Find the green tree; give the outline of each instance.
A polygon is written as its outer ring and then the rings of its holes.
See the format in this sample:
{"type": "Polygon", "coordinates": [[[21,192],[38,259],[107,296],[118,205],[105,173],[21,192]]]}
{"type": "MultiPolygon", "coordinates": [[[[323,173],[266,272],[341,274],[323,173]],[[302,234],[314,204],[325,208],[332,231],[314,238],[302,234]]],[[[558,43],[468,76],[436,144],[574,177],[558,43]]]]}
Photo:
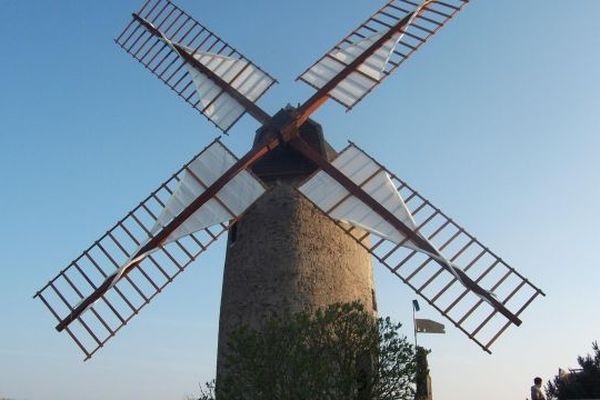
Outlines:
{"type": "MultiPolygon", "coordinates": [[[[286,315],[270,320],[261,332],[244,326],[231,335],[226,361],[226,373],[217,384],[217,400],[315,400],[410,400],[414,399],[415,355],[413,347],[399,332],[400,324],[394,323],[388,318],[374,318],[359,302],[347,304],[334,304],[313,314],[306,312],[286,315]]],[[[215,395],[209,390],[205,390],[200,400],[211,400],[215,395]]]]}
{"type": "Polygon", "coordinates": [[[600,349],[597,341],[592,344],[593,354],[588,354],[584,357],[580,356],[577,359],[580,369],[574,371],[569,374],[561,376],[558,375],[546,385],[546,394],[549,399],[563,400],[576,399],[596,399],[600,398],[600,349]]]}

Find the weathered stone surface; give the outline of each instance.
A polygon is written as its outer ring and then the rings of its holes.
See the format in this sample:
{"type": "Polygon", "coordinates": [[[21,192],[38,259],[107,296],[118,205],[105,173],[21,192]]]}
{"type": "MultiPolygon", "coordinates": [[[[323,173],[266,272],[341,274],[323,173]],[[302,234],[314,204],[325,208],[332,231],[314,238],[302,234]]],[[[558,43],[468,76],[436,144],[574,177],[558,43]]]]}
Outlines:
{"type": "Polygon", "coordinates": [[[246,324],[260,329],[262,322],[269,317],[287,310],[292,312],[304,309],[314,309],[338,302],[361,301],[368,310],[374,309],[374,300],[372,266],[369,254],[296,190],[290,182],[275,182],[268,193],[249,209],[238,224],[236,229],[230,232],[224,272],[220,317],[218,363],[217,376],[222,368],[223,357],[229,333],[241,324],[246,324]]]}

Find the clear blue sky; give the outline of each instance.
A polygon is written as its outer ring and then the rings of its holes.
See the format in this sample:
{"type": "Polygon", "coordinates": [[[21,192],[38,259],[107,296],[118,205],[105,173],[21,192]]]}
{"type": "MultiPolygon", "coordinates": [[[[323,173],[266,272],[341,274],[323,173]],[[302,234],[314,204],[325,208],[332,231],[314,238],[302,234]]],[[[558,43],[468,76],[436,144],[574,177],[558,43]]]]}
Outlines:
{"type": "MultiPolygon", "coordinates": [[[[430,360],[436,399],[525,399],[533,376],[551,377],[559,366],[568,367],[600,337],[599,303],[600,193],[600,1],[519,0],[473,1],[464,12],[349,115],[336,104],[326,105],[316,116],[332,144],[340,148],[351,138],[435,202],[549,294],[523,314],[524,324],[501,338],[489,356],[450,326],[446,336],[422,337],[422,343],[433,350],[430,360]]],[[[51,317],[30,295],[173,171],[219,133],[111,41],[142,1],[28,1],[4,0],[0,2],[0,33],[4,40],[0,64],[0,162],[2,226],[0,240],[0,395],[23,400],[180,399],[214,376],[219,302],[224,246],[217,245],[193,266],[90,362],[82,363],[82,356],[66,336],[55,333],[51,317]]],[[[299,103],[313,92],[293,79],[334,43],[384,2],[379,0],[232,1],[179,0],[179,4],[279,79],[281,84],[269,92],[260,104],[271,113],[287,103],[299,103]]],[[[405,333],[411,334],[410,290],[376,266],[380,312],[405,323],[405,333]]],[[[224,141],[239,154],[246,151],[257,125],[245,118],[224,141]]],[[[442,320],[434,311],[424,306],[420,316],[442,320]]]]}

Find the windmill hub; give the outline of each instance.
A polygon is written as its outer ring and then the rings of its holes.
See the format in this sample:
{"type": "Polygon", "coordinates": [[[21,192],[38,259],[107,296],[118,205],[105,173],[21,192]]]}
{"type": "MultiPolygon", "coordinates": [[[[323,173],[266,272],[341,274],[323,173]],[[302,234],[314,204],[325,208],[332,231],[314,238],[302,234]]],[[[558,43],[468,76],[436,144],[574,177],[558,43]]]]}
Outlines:
{"type": "MultiPolygon", "coordinates": [[[[269,184],[276,180],[286,180],[297,183],[316,171],[319,168],[290,146],[283,145],[272,151],[253,165],[252,171],[266,183],[269,184]]],[[[330,161],[336,156],[335,151],[325,140],[321,125],[309,119],[298,130],[297,135],[303,139],[308,145],[322,157],[330,161]]],[[[295,118],[295,110],[283,109],[273,116],[273,124],[258,130],[254,140],[254,147],[259,146],[272,138],[275,132],[281,132],[280,128],[291,125],[295,118]]]]}

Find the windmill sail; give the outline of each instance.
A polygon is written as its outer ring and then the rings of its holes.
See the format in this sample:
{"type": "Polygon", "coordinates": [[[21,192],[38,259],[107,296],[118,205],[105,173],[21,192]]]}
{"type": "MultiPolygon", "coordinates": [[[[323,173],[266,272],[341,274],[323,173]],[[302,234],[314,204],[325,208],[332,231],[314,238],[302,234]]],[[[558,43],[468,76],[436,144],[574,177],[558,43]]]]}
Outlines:
{"type": "Polygon", "coordinates": [[[300,186],[298,190],[334,220],[345,231],[351,235],[381,263],[395,275],[401,279],[486,351],[510,325],[521,323],[518,318],[523,311],[542,291],[535,286],[427,200],[353,144],[342,151],[332,163],[335,167],[392,214],[397,219],[416,233],[440,253],[435,254],[397,229],[367,205],[356,198],[324,171],[319,171],[300,186]],[[380,238],[374,241],[368,238],[370,232],[380,238]]]}
{"type": "MultiPolygon", "coordinates": [[[[325,172],[321,170],[300,186],[299,190],[314,203],[334,219],[350,223],[381,237],[396,243],[402,243],[406,246],[419,251],[419,246],[408,239],[406,235],[396,229],[374,211],[355,197],[337,181],[325,172]]],[[[390,178],[384,170],[380,168],[367,157],[352,151],[344,151],[331,163],[353,181],[360,184],[367,193],[386,208],[398,219],[412,229],[416,230],[416,224],[406,205],[394,186],[390,178]]]]}
{"type": "Polygon", "coordinates": [[[151,0],[146,2],[115,41],[120,46],[178,94],[182,98],[224,132],[228,131],[244,113],[248,112],[262,123],[269,117],[255,104],[266,91],[274,84],[276,80],[182,10],[168,0],[151,0]]]}
{"type": "Polygon", "coordinates": [[[204,187],[200,181],[207,185],[219,177],[223,169],[238,160],[217,140],[186,164],[169,179],[160,186],[41,289],[36,295],[47,307],[60,325],[72,315],[88,299],[101,288],[105,289],[104,293],[83,309],[64,329],[84,353],[87,360],[125,325],[196,258],[201,254],[229,228],[229,221],[238,217],[264,189],[255,177],[244,171],[238,174],[209,201],[180,226],[185,227],[156,248],[132,260],[141,247],[157,234],[189,200],[191,196],[202,192],[204,187]],[[249,194],[239,195],[238,190],[248,190],[249,194]]]}
{"type": "Polygon", "coordinates": [[[344,38],[321,58],[301,74],[298,78],[329,96],[349,109],[353,107],[396,69],[467,4],[469,0],[449,0],[445,1],[429,0],[415,2],[411,0],[391,0],[361,25],[344,38]]]}
{"type": "MultiPolygon", "coordinates": [[[[229,221],[238,217],[265,192],[265,188],[259,180],[245,169],[232,178],[213,198],[204,204],[170,234],[163,243],[169,243],[178,239],[214,225],[229,221]]],[[[210,146],[198,157],[185,168],[185,172],[175,191],[158,217],[151,231],[154,235],[165,227],[231,167],[239,160],[223,145],[218,141],[210,146]]]]}
{"type": "MultiPolygon", "coordinates": [[[[207,67],[234,89],[254,103],[272,84],[274,80],[246,60],[202,52],[194,54],[194,58],[207,67]]],[[[186,67],[194,84],[200,102],[197,107],[208,118],[225,132],[247,111],[244,106],[207,76],[192,65],[187,62],[186,67]]]]}

